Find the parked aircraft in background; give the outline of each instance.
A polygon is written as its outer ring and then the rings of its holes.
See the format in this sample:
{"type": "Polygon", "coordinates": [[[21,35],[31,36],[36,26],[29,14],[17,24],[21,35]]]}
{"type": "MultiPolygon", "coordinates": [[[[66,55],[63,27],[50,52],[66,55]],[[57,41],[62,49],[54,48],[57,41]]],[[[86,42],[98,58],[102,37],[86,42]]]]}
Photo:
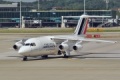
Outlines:
{"type": "MultiPolygon", "coordinates": [[[[49,54],[50,55],[59,55],[63,54],[65,58],[69,57],[70,56],[70,52],[74,50],[77,54],[79,52],[81,48],[83,48],[82,44],[86,42],[102,42],[115,43],[115,41],[100,40],[85,38],[84,36],[86,32],[89,21],[89,17],[92,17],[87,15],[81,15],[76,28],[73,34],[69,35],[65,35],[49,36],[44,36],[40,37],[32,38],[25,40],[21,40],[15,43],[15,46],[14,44],[13,48],[18,51],[19,54],[23,56],[23,61],[26,61],[27,59],[27,57],[32,57],[41,56],[43,58],[47,58],[49,54]]],[[[99,16],[93,16],[96,17],[101,17],[99,16]]],[[[91,46],[92,48],[92,45],[91,46]]]]}

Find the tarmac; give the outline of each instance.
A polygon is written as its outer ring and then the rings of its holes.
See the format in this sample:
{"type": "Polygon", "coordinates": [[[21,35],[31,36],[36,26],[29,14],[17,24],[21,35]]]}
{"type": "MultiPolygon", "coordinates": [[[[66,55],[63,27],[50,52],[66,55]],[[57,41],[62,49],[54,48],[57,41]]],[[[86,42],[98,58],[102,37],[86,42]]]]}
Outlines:
{"type": "Polygon", "coordinates": [[[40,34],[11,34],[7,33],[9,34],[0,34],[0,80],[120,80],[120,37],[120,33],[118,33],[117,32],[117,37],[113,37],[114,36],[116,36],[116,33],[109,33],[102,33],[103,37],[99,39],[118,41],[114,44],[106,43],[98,43],[92,42],[84,44],[83,49],[78,54],[74,54],[74,52],[70,53],[73,55],[81,55],[79,56],[73,56],[69,58],[66,59],[61,56],[49,56],[49,58],[47,59],[41,59],[41,57],[33,58],[29,58],[29,60],[27,61],[22,61],[22,56],[12,49],[12,47],[15,42],[16,41],[24,38],[37,37],[42,35],[40,34]],[[111,38],[110,35],[112,34],[112,36],[111,38]]]}

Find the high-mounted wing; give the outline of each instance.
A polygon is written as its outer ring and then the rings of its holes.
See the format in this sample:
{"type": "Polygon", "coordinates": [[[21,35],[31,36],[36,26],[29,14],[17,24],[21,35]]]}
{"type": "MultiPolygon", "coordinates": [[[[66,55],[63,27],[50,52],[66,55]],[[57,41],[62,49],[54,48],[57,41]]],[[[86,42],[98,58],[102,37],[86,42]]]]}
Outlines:
{"type": "Polygon", "coordinates": [[[92,39],[81,37],[76,37],[72,36],[74,37],[58,37],[52,38],[55,42],[60,41],[62,42],[66,40],[72,41],[76,41],[89,42],[98,42],[111,43],[116,43],[117,41],[102,40],[92,39]]]}

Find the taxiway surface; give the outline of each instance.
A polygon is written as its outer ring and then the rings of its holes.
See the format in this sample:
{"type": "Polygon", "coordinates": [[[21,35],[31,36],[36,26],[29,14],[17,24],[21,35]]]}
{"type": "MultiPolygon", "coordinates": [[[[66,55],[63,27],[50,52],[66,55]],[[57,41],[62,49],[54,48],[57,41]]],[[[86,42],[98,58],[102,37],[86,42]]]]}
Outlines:
{"type": "Polygon", "coordinates": [[[14,41],[25,38],[41,36],[39,35],[41,34],[0,34],[0,80],[42,80],[120,80],[120,37],[112,38],[102,38],[102,39],[118,41],[118,42],[114,44],[102,43],[95,43],[93,42],[85,44],[84,47],[79,54],[81,54],[83,55],[84,56],[76,56],[66,59],[56,56],[50,56],[50,58],[48,59],[42,60],[44,59],[31,59],[28,61],[22,61],[22,59],[20,55],[15,51],[12,49],[12,45],[16,42],[14,41]],[[85,55],[82,54],[88,54],[90,55],[85,55]]]}

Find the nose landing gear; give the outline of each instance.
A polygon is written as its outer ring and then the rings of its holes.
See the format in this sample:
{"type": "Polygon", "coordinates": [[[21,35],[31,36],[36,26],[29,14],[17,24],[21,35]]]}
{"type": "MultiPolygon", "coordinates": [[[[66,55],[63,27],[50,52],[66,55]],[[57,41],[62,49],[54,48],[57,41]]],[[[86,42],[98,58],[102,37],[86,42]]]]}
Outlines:
{"type": "Polygon", "coordinates": [[[27,61],[27,56],[24,56],[23,59],[23,61],[27,61]]]}

